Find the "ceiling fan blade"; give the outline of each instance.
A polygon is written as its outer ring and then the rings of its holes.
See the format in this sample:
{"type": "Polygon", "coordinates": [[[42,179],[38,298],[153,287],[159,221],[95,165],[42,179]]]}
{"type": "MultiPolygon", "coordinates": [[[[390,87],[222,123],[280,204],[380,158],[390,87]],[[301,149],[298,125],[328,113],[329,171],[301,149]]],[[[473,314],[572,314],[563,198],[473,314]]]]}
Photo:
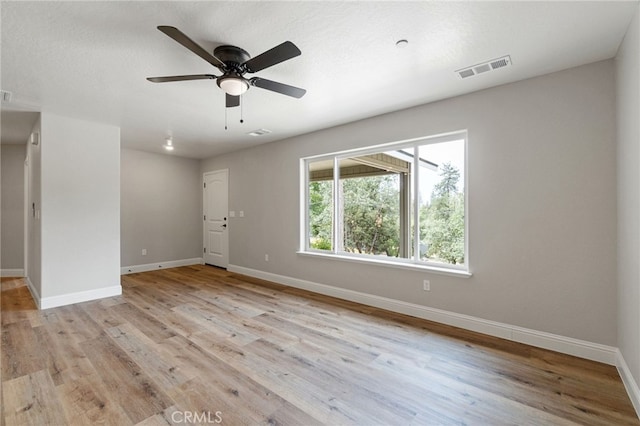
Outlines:
{"type": "Polygon", "coordinates": [[[225,64],[219,59],[207,51],[175,27],[167,26],[158,26],[157,28],[162,32],[197,55],[199,56],[209,63],[219,68],[224,68],[225,64]]]}
{"type": "Polygon", "coordinates": [[[249,80],[252,86],[261,88],[297,98],[301,98],[306,92],[307,90],[296,87],[261,78],[255,77],[249,80]]]}
{"type": "Polygon", "coordinates": [[[282,62],[297,56],[301,55],[301,52],[296,45],[289,41],[285,41],[285,42],[255,57],[248,60],[244,63],[249,73],[254,73],[282,62]]]}
{"type": "Polygon", "coordinates": [[[170,82],[181,81],[193,80],[208,79],[214,79],[218,78],[214,75],[208,74],[202,74],[198,75],[187,75],[175,76],[155,77],[151,77],[146,79],[150,81],[156,83],[170,82]]]}
{"type": "Polygon", "coordinates": [[[236,107],[240,105],[240,97],[238,96],[234,96],[227,94],[226,95],[226,106],[227,108],[236,107]]]}

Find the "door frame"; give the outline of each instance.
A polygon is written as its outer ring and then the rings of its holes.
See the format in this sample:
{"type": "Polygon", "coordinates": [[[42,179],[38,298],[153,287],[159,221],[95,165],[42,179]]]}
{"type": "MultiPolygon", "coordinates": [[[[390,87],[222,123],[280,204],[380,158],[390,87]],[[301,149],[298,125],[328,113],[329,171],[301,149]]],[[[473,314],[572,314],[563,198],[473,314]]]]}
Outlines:
{"type": "Polygon", "coordinates": [[[25,155],[23,174],[24,189],[23,194],[23,218],[24,222],[23,227],[23,274],[26,280],[29,276],[29,252],[30,218],[31,220],[29,205],[30,189],[30,148],[27,144],[25,155]]]}

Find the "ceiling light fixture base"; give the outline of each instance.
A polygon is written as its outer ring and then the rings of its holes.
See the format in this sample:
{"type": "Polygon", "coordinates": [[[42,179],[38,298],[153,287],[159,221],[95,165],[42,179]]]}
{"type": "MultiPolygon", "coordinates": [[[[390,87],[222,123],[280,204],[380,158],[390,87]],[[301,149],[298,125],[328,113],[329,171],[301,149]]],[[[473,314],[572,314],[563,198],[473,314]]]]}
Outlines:
{"type": "Polygon", "coordinates": [[[219,87],[226,93],[232,96],[239,96],[243,94],[248,90],[249,86],[249,82],[239,74],[232,72],[224,75],[218,78],[216,82],[219,87]]]}

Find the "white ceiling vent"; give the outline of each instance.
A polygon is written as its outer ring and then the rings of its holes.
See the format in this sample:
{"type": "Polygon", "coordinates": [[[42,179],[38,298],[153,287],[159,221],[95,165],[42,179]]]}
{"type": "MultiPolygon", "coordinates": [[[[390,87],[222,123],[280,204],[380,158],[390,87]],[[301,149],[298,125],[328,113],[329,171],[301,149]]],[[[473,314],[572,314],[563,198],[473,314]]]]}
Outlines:
{"type": "Polygon", "coordinates": [[[457,71],[462,79],[463,78],[469,77],[475,75],[475,72],[472,70],[474,69],[464,69],[466,70],[457,71]]]}
{"type": "Polygon", "coordinates": [[[261,136],[267,134],[272,133],[271,131],[267,129],[262,128],[248,133],[247,134],[251,136],[261,136]]]}
{"type": "Polygon", "coordinates": [[[10,102],[12,97],[12,93],[7,91],[1,90],[0,93],[1,97],[0,99],[4,102],[10,102]]]}
{"type": "Polygon", "coordinates": [[[462,79],[466,78],[481,74],[501,68],[511,66],[511,59],[509,55],[503,57],[490,60],[483,63],[468,67],[455,71],[462,79]]]}
{"type": "Polygon", "coordinates": [[[511,64],[510,57],[508,56],[506,57],[495,60],[490,63],[492,69],[496,69],[501,68],[507,66],[511,64]]]}

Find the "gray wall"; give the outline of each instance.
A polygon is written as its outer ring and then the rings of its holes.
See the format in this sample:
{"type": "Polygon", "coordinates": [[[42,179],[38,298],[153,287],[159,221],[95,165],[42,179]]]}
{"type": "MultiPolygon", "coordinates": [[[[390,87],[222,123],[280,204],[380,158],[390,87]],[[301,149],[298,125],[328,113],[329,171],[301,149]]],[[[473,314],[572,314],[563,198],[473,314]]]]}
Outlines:
{"type": "Polygon", "coordinates": [[[43,112],[41,116],[40,170],[41,206],[40,226],[41,232],[41,283],[40,296],[46,305],[75,302],[68,295],[93,291],[96,298],[105,294],[100,292],[105,289],[120,289],[120,184],[120,128],[113,126],[65,117],[43,112]]]}
{"type": "Polygon", "coordinates": [[[1,238],[0,269],[24,269],[24,164],[26,153],[26,145],[0,145],[1,151],[0,155],[1,161],[0,167],[1,175],[1,210],[0,214],[1,222],[0,234],[1,238]]]}
{"type": "Polygon", "coordinates": [[[199,166],[199,160],[190,159],[123,149],[121,153],[121,266],[129,266],[202,257],[202,177],[199,166]],[[142,249],[147,249],[147,256],[141,255],[142,249]]]}
{"type": "Polygon", "coordinates": [[[618,293],[619,304],[618,323],[619,347],[637,384],[640,383],[640,177],[639,169],[640,155],[640,5],[619,51],[616,63],[618,134],[618,277],[619,286],[618,293]]]}
{"type": "Polygon", "coordinates": [[[246,217],[230,219],[230,264],[410,302],[616,347],[616,205],[615,90],[613,61],[605,61],[401,111],[205,160],[201,172],[230,168],[229,210],[244,210],[246,217]],[[459,130],[468,128],[469,217],[470,267],[474,277],[465,279],[422,272],[309,257],[296,254],[299,247],[299,159],[306,156],[459,130]],[[431,292],[421,290],[424,278],[431,279],[431,292]],[[264,262],[264,253],[269,253],[270,261],[264,262]]]}

